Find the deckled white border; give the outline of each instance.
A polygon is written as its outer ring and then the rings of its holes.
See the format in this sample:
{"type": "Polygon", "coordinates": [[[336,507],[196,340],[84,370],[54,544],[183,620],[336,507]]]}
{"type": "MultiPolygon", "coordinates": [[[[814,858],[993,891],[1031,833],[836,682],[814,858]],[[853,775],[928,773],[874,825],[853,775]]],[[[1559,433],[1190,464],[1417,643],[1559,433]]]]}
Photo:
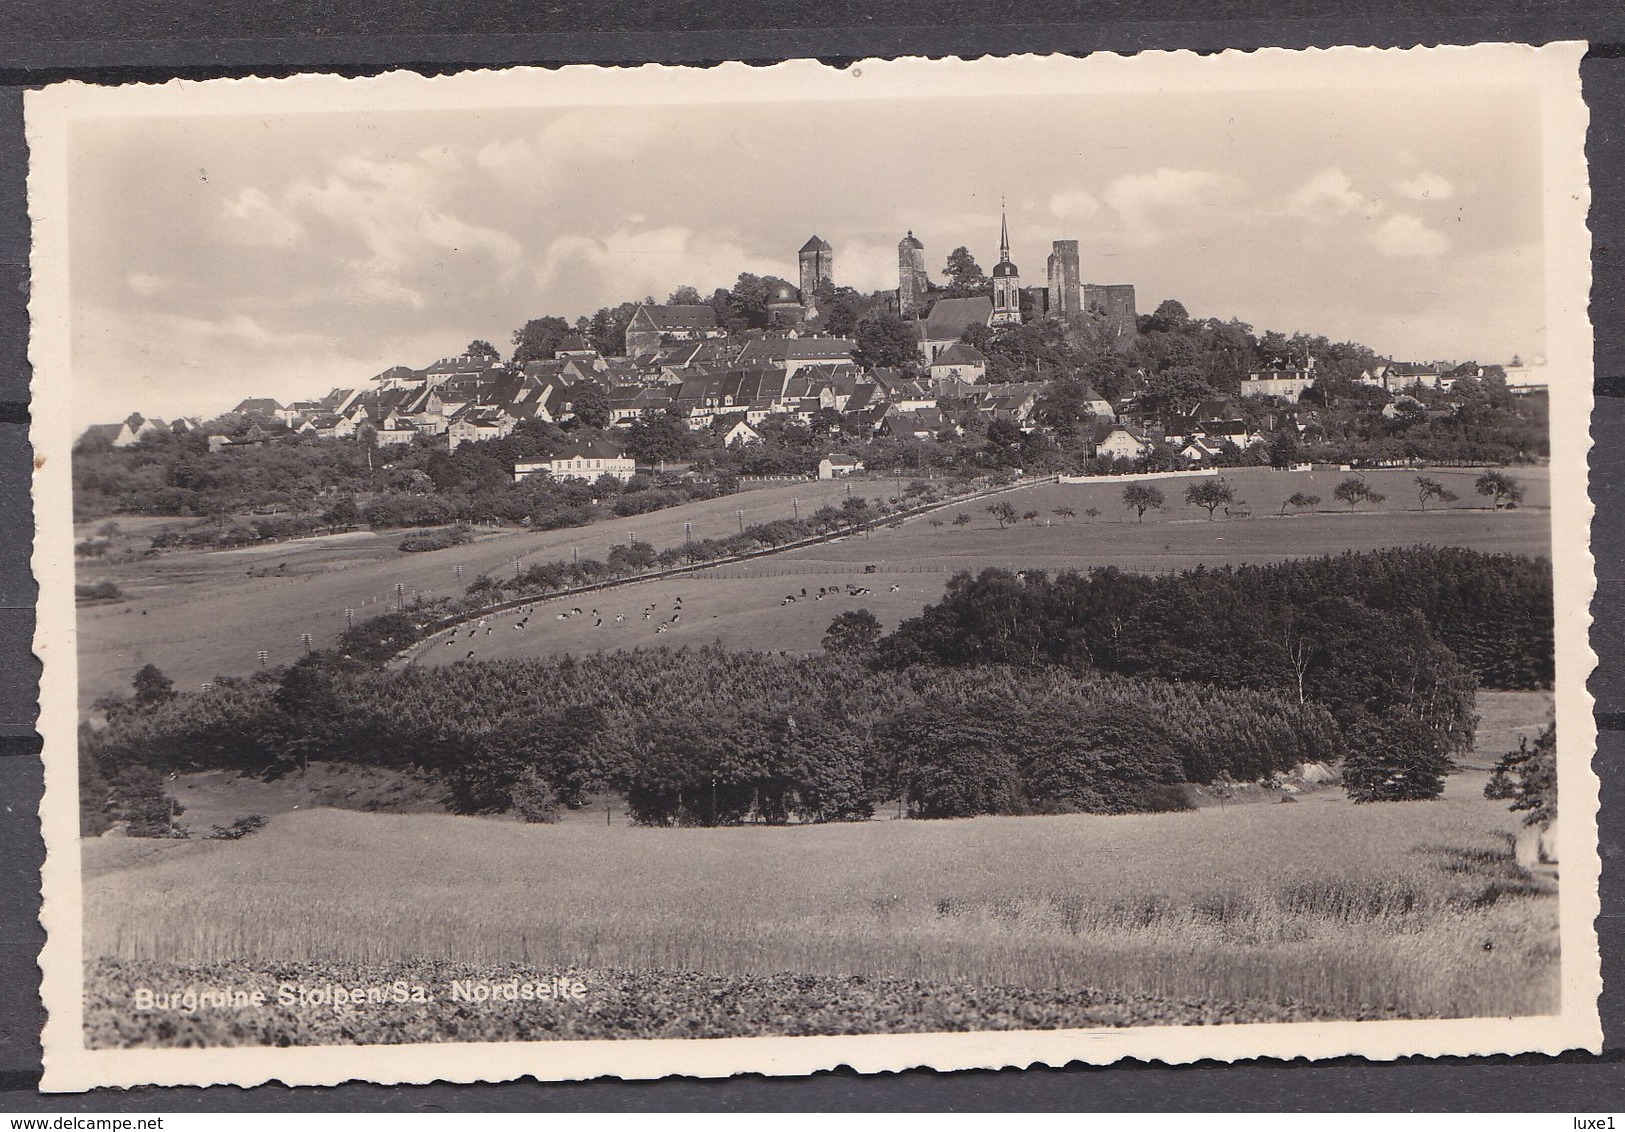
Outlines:
{"type": "Polygon", "coordinates": [[[48,857],[43,873],[45,1091],[156,1084],[495,1081],[530,1075],[543,1079],[798,1074],[845,1065],[866,1073],[920,1067],[955,1069],[1112,1062],[1127,1057],[1178,1063],[1204,1058],[1446,1055],[1601,1050],[1596,999],[1602,984],[1593,922],[1599,911],[1594,721],[1585,682],[1596,661],[1588,640],[1594,577],[1588,537],[1593,510],[1586,487],[1591,391],[1589,187],[1583,149],[1588,116],[1579,91],[1580,43],[1414,49],[1261,50],[1200,57],[1188,52],[1118,56],[866,61],[841,72],[806,60],[755,69],[736,63],[708,69],[657,66],[480,72],[431,79],[401,72],[359,81],[320,75],[123,87],[62,84],[26,95],[30,213],[34,226],[31,299],[36,533],[33,567],[40,589],[35,649],[44,664],[40,721],[47,775],[42,817],[48,857]],[[1291,84],[1298,87],[1524,85],[1540,92],[1549,369],[1569,379],[1552,390],[1552,485],[1560,758],[1562,1014],[1540,1018],[1312,1023],[840,1037],[620,1040],[181,1050],[85,1050],[82,1030],[82,922],[76,756],[77,703],[70,475],[72,380],[69,364],[66,184],[67,133],[75,120],[118,117],[609,104],[808,101],[973,96],[984,91],[1034,96],[1259,88],[1291,84]]]}

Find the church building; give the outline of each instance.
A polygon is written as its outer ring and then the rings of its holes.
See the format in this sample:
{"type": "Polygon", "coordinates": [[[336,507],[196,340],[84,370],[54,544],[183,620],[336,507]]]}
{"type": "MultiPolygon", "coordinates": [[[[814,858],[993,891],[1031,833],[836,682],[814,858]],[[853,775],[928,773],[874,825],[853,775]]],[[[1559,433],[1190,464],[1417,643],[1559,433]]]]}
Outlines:
{"type": "Polygon", "coordinates": [[[992,270],[994,308],[989,324],[995,327],[1021,324],[1021,287],[1019,270],[1010,260],[1007,224],[1005,217],[1001,214],[1000,260],[992,270]]]}

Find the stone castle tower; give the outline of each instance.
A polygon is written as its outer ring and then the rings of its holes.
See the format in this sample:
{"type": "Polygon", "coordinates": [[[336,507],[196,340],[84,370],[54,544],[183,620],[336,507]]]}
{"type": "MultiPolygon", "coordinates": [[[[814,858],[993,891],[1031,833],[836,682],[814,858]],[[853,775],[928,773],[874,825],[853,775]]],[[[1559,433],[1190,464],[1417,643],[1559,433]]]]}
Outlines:
{"type": "Polygon", "coordinates": [[[815,234],[799,250],[799,279],[802,304],[810,304],[814,301],[815,293],[820,287],[832,284],[833,276],[833,248],[829,243],[815,234]]]}
{"type": "Polygon", "coordinates": [[[897,295],[899,315],[910,317],[924,309],[928,302],[929,278],[925,265],[923,243],[915,238],[911,229],[898,246],[899,284],[897,295]]]}
{"type": "Polygon", "coordinates": [[[1065,321],[1082,312],[1080,275],[1079,244],[1078,240],[1055,240],[1052,253],[1048,258],[1048,316],[1065,321]]]}
{"type": "Polygon", "coordinates": [[[993,326],[1018,325],[1021,321],[1021,282],[1018,268],[1010,260],[1007,221],[1001,214],[1000,259],[992,271],[993,300],[994,308],[989,324],[993,326]]]}

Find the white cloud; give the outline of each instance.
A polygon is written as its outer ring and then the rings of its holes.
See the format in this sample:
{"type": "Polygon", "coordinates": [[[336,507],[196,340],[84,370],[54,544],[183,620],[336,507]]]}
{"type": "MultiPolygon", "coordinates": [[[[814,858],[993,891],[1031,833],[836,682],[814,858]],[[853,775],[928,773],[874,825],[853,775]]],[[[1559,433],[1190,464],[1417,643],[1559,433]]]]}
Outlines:
{"type": "Polygon", "coordinates": [[[1099,212],[1101,206],[1099,200],[1089,193],[1081,190],[1054,193],[1050,201],[1050,210],[1056,217],[1086,219],[1091,218],[1099,212]]]}
{"type": "MultiPolygon", "coordinates": [[[[659,142],[675,140],[658,132],[655,123],[649,115],[632,110],[599,109],[592,112],[572,112],[561,115],[532,137],[514,136],[493,139],[474,153],[473,165],[515,187],[530,190],[570,179],[572,173],[592,164],[630,162],[649,155],[650,148],[659,142]]],[[[704,139],[684,136],[680,142],[690,149],[698,148],[704,139]]]]}
{"type": "Polygon", "coordinates": [[[866,292],[896,288],[898,281],[898,254],[895,241],[889,243],[857,237],[842,237],[838,236],[830,237],[836,248],[836,282],[866,292]]]}
{"type": "Polygon", "coordinates": [[[733,241],[700,235],[686,226],[672,225],[638,231],[622,228],[601,239],[563,235],[551,243],[534,269],[537,287],[547,301],[561,310],[581,309],[647,295],[662,299],[678,285],[692,285],[705,293],[719,286],[730,286],[741,272],[787,276],[794,266],[779,259],[754,255],[733,241]]]}
{"type": "Polygon", "coordinates": [[[1188,228],[1218,210],[1235,202],[1244,186],[1239,178],[1201,170],[1177,170],[1161,166],[1154,173],[1127,175],[1114,180],[1104,192],[1105,201],[1119,216],[1126,230],[1126,239],[1133,243],[1148,244],[1164,239],[1175,228],[1188,228]]]}
{"type": "Polygon", "coordinates": [[[126,275],[126,284],[129,290],[142,297],[151,297],[169,289],[169,281],[160,275],[140,272],[132,272],[126,275]]]}
{"type": "Polygon", "coordinates": [[[420,288],[434,284],[486,287],[515,280],[524,265],[524,249],[514,237],[495,228],[473,224],[451,211],[445,202],[451,191],[448,178],[420,160],[382,161],[352,156],[318,181],[307,179],[290,186],[284,196],[286,209],[317,218],[360,243],[364,251],[358,255],[338,238],[319,250],[338,259],[336,266],[345,288],[375,301],[421,309],[426,304],[420,288]]]}
{"type": "Polygon", "coordinates": [[[228,241],[254,246],[273,246],[289,244],[306,234],[303,225],[275,203],[266,193],[250,186],[244,189],[233,198],[223,203],[219,229],[228,241]]]}
{"type": "Polygon", "coordinates": [[[1406,198],[1419,201],[1429,200],[1442,201],[1451,199],[1455,193],[1454,185],[1443,176],[1425,171],[1419,173],[1412,179],[1393,182],[1395,189],[1406,198]]]}
{"type": "Polygon", "coordinates": [[[1445,235],[1427,226],[1420,218],[1407,214],[1396,214],[1384,222],[1372,236],[1372,241],[1382,254],[1391,257],[1411,257],[1430,258],[1440,256],[1448,249],[1449,241],[1445,235]]]}
{"type": "Polygon", "coordinates": [[[1329,168],[1321,171],[1286,198],[1287,213],[1300,218],[1326,224],[1340,218],[1357,215],[1365,219],[1373,219],[1384,210],[1380,198],[1370,197],[1355,189],[1349,176],[1339,168],[1329,168]]]}

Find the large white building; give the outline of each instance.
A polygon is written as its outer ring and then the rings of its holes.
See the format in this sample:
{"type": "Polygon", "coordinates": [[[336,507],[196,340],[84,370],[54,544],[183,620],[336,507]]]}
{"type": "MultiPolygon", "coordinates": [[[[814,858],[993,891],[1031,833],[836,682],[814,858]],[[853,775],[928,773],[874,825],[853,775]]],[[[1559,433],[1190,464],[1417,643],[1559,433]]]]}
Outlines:
{"type": "Polygon", "coordinates": [[[635,461],[607,440],[593,437],[586,440],[575,442],[545,461],[515,463],[513,472],[515,483],[544,472],[555,479],[572,479],[592,481],[608,475],[625,482],[630,480],[636,473],[635,461]]]}

